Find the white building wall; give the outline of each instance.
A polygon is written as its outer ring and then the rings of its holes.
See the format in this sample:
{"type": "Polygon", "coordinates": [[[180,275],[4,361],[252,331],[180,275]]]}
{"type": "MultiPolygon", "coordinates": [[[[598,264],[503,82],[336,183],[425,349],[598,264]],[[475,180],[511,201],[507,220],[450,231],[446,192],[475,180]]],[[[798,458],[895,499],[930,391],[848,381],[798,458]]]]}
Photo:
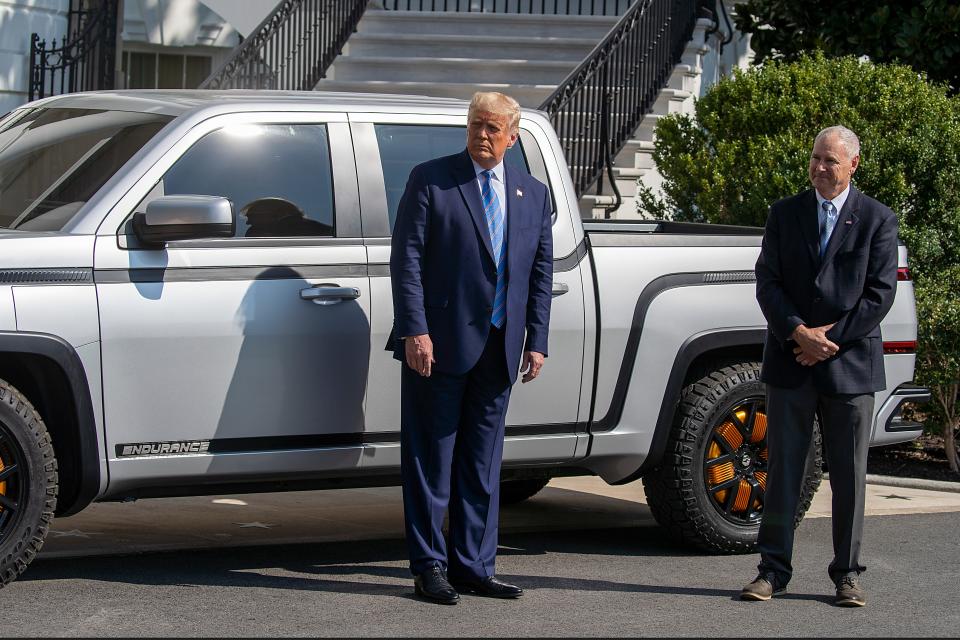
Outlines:
{"type": "MultiPolygon", "coordinates": [[[[212,69],[216,69],[238,44],[240,32],[207,4],[198,0],[123,0],[122,48],[130,50],[170,52],[210,55],[212,59],[212,69]]],[[[0,115],[28,101],[29,92],[29,55],[31,34],[36,33],[49,44],[55,39],[60,43],[66,35],[70,0],[0,0],[0,115]]],[[[213,5],[226,6],[230,15],[238,18],[251,30],[277,5],[277,0],[231,0],[227,3],[210,1],[213,5]]]]}
{"type": "MultiPolygon", "coordinates": [[[[719,31],[711,35],[707,40],[706,44],[709,48],[702,61],[702,77],[698,97],[703,95],[714,84],[724,78],[731,76],[737,69],[746,70],[752,62],[755,55],[749,44],[750,36],[737,31],[733,23],[734,6],[741,3],[745,0],[722,0],[722,4],[726,10],[730,23],[729,28],[722,14],[718,16],[719,20],[719,31]],[[731,26],[733,30],[732,39],[729,32],[731,26]],[[723,44],[721,53],[721,42],[730,39],[723,44]]],[[[719,12],[721,3],[719,0],[715,6],[719,12]]]]}
{"type": "Polygon", "coordinates": [[[0,0],[0,114],[4,114],[27,101],[29,88],[29,58],[31,33],[37,33],[49,43],[54,39],[60,42],[67,32],[67,14],[69,6],[68,0],[0,0]]]}
{"type": "MultiPolygon", "coordinates": [[[[211,60],[211,71],[216,70],[227,58],[240,41],[240,32],[229,22],[203,2],[196,0],[125,0],[121,38],[123,51],[170,53],[210,56],[211,60]]],[[[234,14],[239,7],[247,7],[247,2],[235,2],[234,14]]],[[[126,86],[126,77],[121,77],[119,83],[122,88],[126,86]]]]}
{"type": "MultiPolygon", "coordinates": [[[[124,8],[122,38],[124,42],[138,42],[167,47],[183,47],[206,46],[232,49],[239,41],[237,30],[206,4],[197,0],[124,0],[124,8]]],[[[236,5],[247,5],[237,1],[236,5]]]]}

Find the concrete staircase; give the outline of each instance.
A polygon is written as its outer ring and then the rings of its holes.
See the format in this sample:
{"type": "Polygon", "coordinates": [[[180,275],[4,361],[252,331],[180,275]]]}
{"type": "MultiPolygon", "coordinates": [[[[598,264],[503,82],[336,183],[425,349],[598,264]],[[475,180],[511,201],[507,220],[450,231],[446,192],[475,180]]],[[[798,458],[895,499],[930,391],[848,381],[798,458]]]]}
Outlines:
{"type": "MultiPolygon", "coordinates": [[[[585,57],[618,21],[616,16],[541,15],[400,11],[388,11],[370,7],[344,49],[315,89],[322,91],[347,91],[414,94],[469,99],[476,90],[495,90],[509,94],[526,107],[536,108],[585,57]]],[[[637,179],[649,180],[655,188],[660,180],[652,165],[652,132],[656,117],[679,110],[692,110],[692,99],[699,91],[701,45],[689,46],[669,85],[659,96],[654,113],[646,118],[635,136],[617,157],[616,180],[625,201],[613,217],[637,217],[634,199],[637,179]]],[[[607,192],[582,198],[580,213],[586,217],[602,217],[604,205],[613,200],[607,192]]],[[[703,26],[699,26],[692,43],[703,42],[703,26]]]]}
{"type": "MultiPolygon", "coordinates": [[[[621,206],[609,216],[614,219],[638,219],[642,217],[637,208],[636,195],[641,184],[659,192],[663,179],[656,169],[653,157],[656,121],[669,114],[678,113],[694,114],[694,100],[701,95],[702,59],[709,51],[709,47],[705,42],[705,34],[712,24],[710,20],[702,19],[697,22],[696,28],[682,55],[680,64],[675,67],[666,87],[661,91],[650,114],[645,117],[631,139],[615,158],[613,172],[622,200],[621,206]]],[[[603,191],[598,195],[585,193],[580,200],[581,216],[587,218],[603,218],[606,214],[605,207],[613,204],[616,199],[605,174],[603,191]]]]}

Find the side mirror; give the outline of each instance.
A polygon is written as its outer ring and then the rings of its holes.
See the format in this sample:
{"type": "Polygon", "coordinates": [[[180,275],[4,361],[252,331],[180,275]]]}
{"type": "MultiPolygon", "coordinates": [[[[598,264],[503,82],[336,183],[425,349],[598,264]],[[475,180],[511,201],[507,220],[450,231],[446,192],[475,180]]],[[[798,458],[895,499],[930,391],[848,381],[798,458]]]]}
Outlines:
{"type": "Polygon", "coordinates": [[[133,217],[133,231],[142,243],[155,245],[178,240],[208,238],[226,238],[233,237],[235,233],[235,217],[232,204],[228,199],[222,197],[198,195],[170,195],[157,198],[148,204],[145,213],[136,213],[133,217]]]}

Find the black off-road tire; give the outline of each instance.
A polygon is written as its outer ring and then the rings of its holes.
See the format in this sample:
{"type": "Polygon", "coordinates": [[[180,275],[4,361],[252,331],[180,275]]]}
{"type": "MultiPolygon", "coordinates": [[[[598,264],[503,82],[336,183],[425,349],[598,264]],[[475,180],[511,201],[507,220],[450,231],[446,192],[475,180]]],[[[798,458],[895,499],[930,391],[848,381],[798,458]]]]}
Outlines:
{"type": "MultiPolygon", "coordinates": [[[[760,363],[746,362],[719,368],[686,387],[682,392],[662,463],[642,477],[648,504],[657,522],[668,529],[672,536],[709,552],[727,554],[755,551],[766,482],[766,422],[764,385],[760,381],[760,363]]],[[[822,478],[822,444],[819,427],[815,425],[813,442],[807,459],[806,471],[795,521],[797,526],[809,507],[822,478]]]]}
{"type": "Polygon", "coordinates": [[[40,551],[54,516],[58,491],[58,467],[49,435],[40,414],[20,392],[4,380],[0,380],[0,588],[16,579],[40,551]]]}
{"type": "Polygon", "coordinates": [[[551,478],[534,478],[529,479],[505,480],[501,482],[500,489],[500,505],[506,505],[517,504],[532,497],[544,488],[549,482],[551,478]]]}

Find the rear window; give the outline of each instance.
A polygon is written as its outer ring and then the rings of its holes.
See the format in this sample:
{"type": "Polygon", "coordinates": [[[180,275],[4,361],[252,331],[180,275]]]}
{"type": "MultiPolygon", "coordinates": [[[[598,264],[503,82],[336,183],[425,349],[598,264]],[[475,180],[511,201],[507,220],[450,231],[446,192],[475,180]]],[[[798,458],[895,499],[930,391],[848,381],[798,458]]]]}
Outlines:
{"type": "Polygon", "coordinates": [[[0,228],[36,231],[57,231],[63,228],[86,202],[141,148],[171,120],[170,116],[120,111],[65,108],[33,108],[16,112],[3,122],[0,132],[0,228]]]}
{"type": "MultiPolygon", "coordinates": [[[[392,229],[396,218],[398,205],[406,186],[411,170],[420,163],[436,158],[461,152],[465,149],[466,133],[466,126],[414,125],[407,124],[389,125],[379,125],[375,126],[381,160],[387,199],[390,228],[392,229]]],[[[518,143],[507,150],[503,162],[524,173],[530,174],[522,143],[518,143]]]]}

